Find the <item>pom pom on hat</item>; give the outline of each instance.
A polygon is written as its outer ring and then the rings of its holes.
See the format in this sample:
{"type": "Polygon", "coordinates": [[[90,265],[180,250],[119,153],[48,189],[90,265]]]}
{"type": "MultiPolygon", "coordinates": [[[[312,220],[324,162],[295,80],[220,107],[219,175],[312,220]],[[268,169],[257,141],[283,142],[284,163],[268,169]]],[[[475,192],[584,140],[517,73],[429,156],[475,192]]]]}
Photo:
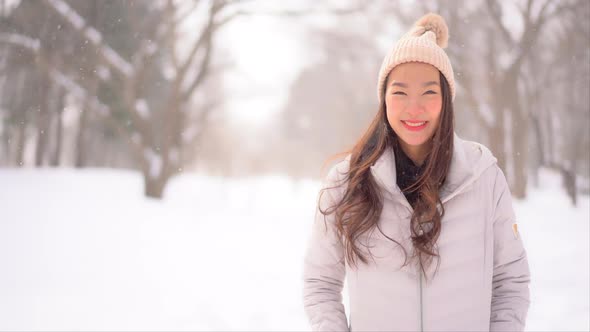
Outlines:
{"type": "Polygon", "coordinates": [[[442,48],[446,48],[448,44],[449,34],[447,25],[444,19],[440,15],[431,13],[425,15],[415,22],[414,27],[419,28],[414,30],[415,36],[420,36],[428,31],[432,31],[436,37],[436,42],[438,46],[442,48]]]}

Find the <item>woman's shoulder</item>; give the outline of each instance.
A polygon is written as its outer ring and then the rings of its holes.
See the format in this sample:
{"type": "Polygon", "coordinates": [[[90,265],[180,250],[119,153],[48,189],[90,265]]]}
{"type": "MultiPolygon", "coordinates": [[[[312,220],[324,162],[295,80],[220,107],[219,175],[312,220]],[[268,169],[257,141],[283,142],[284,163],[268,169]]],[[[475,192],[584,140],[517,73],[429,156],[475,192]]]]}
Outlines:
{"type": "Polygon", "coordinates": [[[485,160],[489,162],[496,162],[497,160],[491,150],[485,145],[479,142],[471,140],[464,139],[455,134],[455,139],[454,141],[455,149],[459,148],[465,155],[469,162],[474,163],[479,160],[485,160]]]}
{"type": "Polygon", "coordinates": [[[330,168],[327,174],[324,179],[324,183],[331,186],[337,185],[341,184],[347,180],[348,174],[350,167],[351,154],[348,154],[341,160],[337,162],[332,166],[330,168]]]}
{"type": "Polygon", "coordinates": [[[476,175],[482,175],[483,172],[487,173],[496,168],[497,168],[497,159],[491,150],[485,145],[479,142],[463,139],[456,136],[455,141],[454,161],[470,171],[476,173],[476,175]]]}
{"type": "Polygon", "coordinates": [[[479,142],[467,140],[461,140],[462,147],[465,153],[465,157],[469,166],[475,174],[480,182],[487,186],[492,186],[501,185],[506,182],[503,170],[501,168],[498,163],[497,159],[492,151],[485,145],[479,142]]]}
{"type": "Polygon", "coordinates": [[[350,167],[350,163],[351,155],[349,154],[344,159],[337,161],[334,165],[330,167],[326,175],[322,177],[322,180],[319,199],[320,206],[330,206],[343,197],[345,191],[347,187],[348,172],[350,167]]]}

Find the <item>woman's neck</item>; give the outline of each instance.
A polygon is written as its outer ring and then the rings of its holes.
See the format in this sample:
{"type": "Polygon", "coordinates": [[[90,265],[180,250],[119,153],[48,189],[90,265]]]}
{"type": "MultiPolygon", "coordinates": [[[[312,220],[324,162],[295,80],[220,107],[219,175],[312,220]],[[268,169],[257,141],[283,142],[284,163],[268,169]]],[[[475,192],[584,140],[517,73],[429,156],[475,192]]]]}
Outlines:
{"type": "Polygon", "coordinates": [[[401,142],[401,147],[403,151],[412,161],[416,166],[421,166],[426,158],[427,152],[427,148],[424,144],[420,146],[412,146],[401,142]]]}

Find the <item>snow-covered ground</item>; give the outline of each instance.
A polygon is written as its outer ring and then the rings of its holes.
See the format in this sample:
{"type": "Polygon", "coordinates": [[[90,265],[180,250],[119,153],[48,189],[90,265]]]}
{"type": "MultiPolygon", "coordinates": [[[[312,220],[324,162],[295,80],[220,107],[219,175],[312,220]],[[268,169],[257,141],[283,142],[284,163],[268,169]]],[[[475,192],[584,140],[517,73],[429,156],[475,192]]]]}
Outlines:
{"type": "MultiPolygon", "coordinates": [[[[143,198],[141,177],[137,173],[111,170],[26,169],[20,170],[0,169],[0,330],[308,330],[301,302],[301,279],[302,257],[314,212],[318,183],[311,181],[295,181],[279,176],[232,180],[188,174],[172,179],[163,202],[143,198]]],[[[559,185],[559,178],[551,172],[542,172],[540,188],[532,189],[527,200],[514,202],[521,233],[528,251],[533,281],[531,285],[532,302],[527,330],[590,330],[589,249],[590,198],[582,195],[578,208],[573,208],[559,185]]]]}

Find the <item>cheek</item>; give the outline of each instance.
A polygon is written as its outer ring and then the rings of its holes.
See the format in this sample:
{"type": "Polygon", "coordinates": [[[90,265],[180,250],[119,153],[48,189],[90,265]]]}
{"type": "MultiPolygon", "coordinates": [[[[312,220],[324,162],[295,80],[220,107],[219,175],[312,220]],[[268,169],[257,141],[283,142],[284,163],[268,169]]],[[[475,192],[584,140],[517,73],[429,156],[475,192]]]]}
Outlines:
{"type": "Polygon", "coordinates": [[[394,117],[400,114],[405,108],[405,102],[401,100],[391,97],[386,99],[386,106],[387,112],[389,117],[394,117]]]}
{"type": "Polygon", "coordinates": [[[429,100],[424,103],[424,107],[427,112],[428,113],[434,118],[438,120],[439,117],[442,109],[442,99],[440,98],[434,98],[430,100],[429,100]]]}

